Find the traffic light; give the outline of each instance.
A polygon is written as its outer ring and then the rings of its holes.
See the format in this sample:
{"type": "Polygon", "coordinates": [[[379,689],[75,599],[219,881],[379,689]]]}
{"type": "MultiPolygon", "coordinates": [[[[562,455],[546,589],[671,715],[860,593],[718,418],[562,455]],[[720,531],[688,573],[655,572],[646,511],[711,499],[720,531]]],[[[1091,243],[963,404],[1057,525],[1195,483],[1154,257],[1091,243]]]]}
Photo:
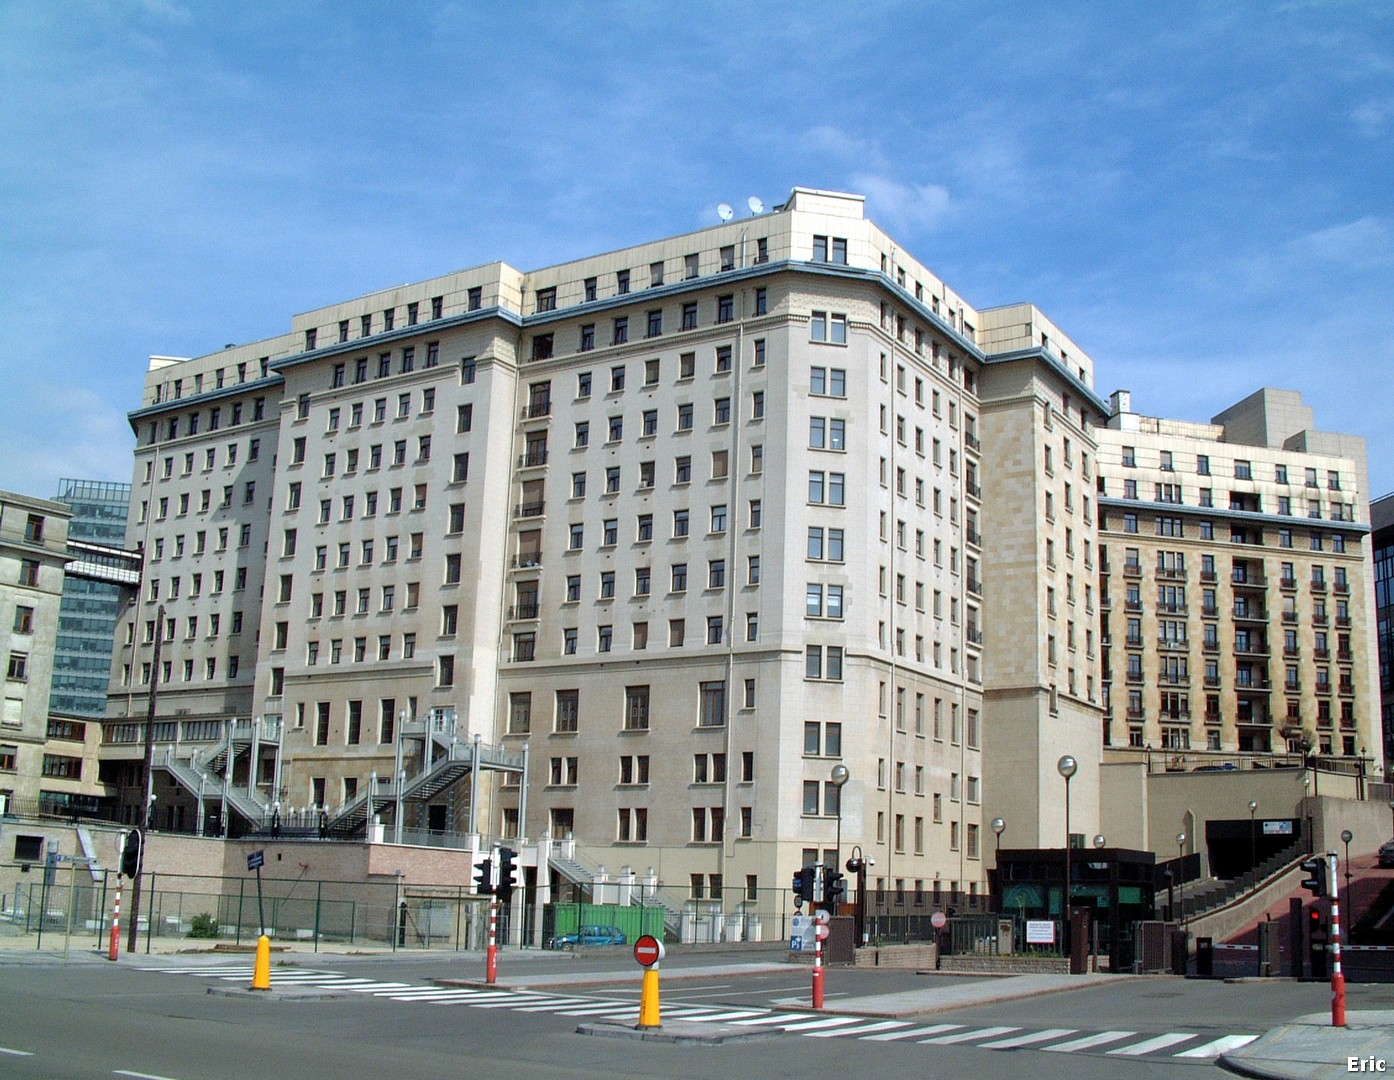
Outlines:
{"type": "Polygon", "coordinates": [[[501,847],[498,851],[498,875],[496,892],[502,903],[507,904],[516,885],[515,862],[517,851],[507,847],[501,847]]]}
{"type": "Polygon", "coordinates": [[[132,829],[126,834],[121,854],[120,872],[124,877],[135,878],[139,873],[141,862],[142,837],[139,829],[132,829]]]}
{"type": "Polygon", "coordinates": [[[805,889],[804,882],[806,874],[810,873],[809,869],[805,868],[794,871],[792,879],[792,891],[794,895],[794,904],[796,909],[801,907],[805,899],[805,889]]]}
{"type": "Polygon", "coordinates": [[[495,886],[493,872],[493,859],[486,857],[476,866],[475,880],[476,892],[481,895],[492,895],[495,891],[495,886]]]}
{"type": "Polygon", "coordinates": [[[836,913],[837,907],[846,891],[846,882],[842,873],[832,866],[827,866],[824,871],[823,880],[823,903],[830,913],[836,913]]]}
{"type": "Polygon", "coordinates": [[[1327,861],[1319,856],[1304,861],[1301,865],[1301,869],[1309,875],[1301,881],[1302,887],[1312,893],[1314,897],[1320,898],[1327,895],[1327,861]]]}

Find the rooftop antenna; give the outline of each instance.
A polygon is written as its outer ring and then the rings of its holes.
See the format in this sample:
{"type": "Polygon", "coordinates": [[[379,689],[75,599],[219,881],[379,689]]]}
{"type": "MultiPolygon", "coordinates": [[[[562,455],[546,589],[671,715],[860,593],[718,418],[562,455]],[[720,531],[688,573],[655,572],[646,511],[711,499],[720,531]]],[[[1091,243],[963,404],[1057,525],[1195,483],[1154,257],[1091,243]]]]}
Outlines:
{"type": "Polygon", "coordinates": [[[727,222],[731,220],[734,215],[734,210],[728,203],[720,203],[717,208],[717,214],[722,222],[727,222]]]}
{"type": "Polygon", "coordinates": [[[764,212],[764,205],[762,200],[757,196],[750,196],[747,201],[749,207],[753,215],[758,215],[764,212]]]}

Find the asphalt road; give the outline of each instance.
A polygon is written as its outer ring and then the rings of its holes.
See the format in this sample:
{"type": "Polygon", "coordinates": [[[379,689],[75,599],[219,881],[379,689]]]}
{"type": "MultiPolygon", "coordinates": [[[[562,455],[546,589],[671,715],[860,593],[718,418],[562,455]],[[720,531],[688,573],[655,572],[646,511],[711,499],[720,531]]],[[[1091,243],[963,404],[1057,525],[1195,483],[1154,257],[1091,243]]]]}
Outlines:
{"type": "MultiPolygon", "coordinates": [[[[1163,979],[1143,979],[915,1019],[915,1024],[947,1025],[950,1037],[966,1031],[973,1042],[924,1045],[889,1030],[889,1039],[778,1034],[759,1041],[719,1046],[670,1045],[579,1036],[577,1015],[598,1002],[634,1002],[638,986],[580,987],[531,998],[514,994],[436,999],[429,979],[479,977],[483,969],[475,958],[352,958],[321,955],[276,968],[273,984],[290,986],[296,978],[363,980],[359,985],[403,983],[402,1000],[372,992],[302,1002],[209,994],[214,981],[240,986],[243,981],[167,969],[226,962],[228,958],[135,957],[114,965],[85,957],[70,962],[0,957],[0,1075],[9,1078],[159,1078],[163,1080],[304,1080],[370,1075],[406,1080],[475,1077],[794,1077],[872,1069],[916,1077],[1017,1078],[1029,1070],[1034,1080],[1074,1077],[1198,1077],[1208,1062],[1163,1055],[1110,1056],[1110,1042],[1065,1053],[1010,1043],[1050,1031],[1105,1032],[1126,1029],[1142,1036],[1185,1029],[1197,1038],[1256,1031],[1328,1005],[1328,989],[1318,984],[1272,983],[1227,984],[1163,979]],[[992,1040],[974,1032],[1007,1028],[992,1040]]],[[[807,988],[808,969],[792,968],[785,974],[668,981],[664,989],[664,1009],[721,1007],[784,1010],[807,988]]],[[[929,984],[914,973],[829,971],[827,984],[830,1013],[843,995],[881,993],[929,984]]],[[[1394,987],[1351,987],[1352,1009],[1394,1007],[1394,987]]],[[[558,969],[553,963],[514,959],[534,971],[558,969]]]]}

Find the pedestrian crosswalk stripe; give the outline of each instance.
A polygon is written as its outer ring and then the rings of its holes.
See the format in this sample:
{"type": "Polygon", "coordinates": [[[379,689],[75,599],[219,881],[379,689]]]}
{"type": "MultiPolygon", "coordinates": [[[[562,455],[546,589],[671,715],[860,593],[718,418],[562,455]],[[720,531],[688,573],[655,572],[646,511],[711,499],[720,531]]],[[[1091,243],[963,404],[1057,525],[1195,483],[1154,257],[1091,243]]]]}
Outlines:
{"type": "Polygon", "coordinates": [[[1197,1037],[1194,1033],[1174,1032],[1160,1035],[1129,1046],[1108,1051],[1111,1055],[1137,1056],[1150,1053],[1186,1042],[1197,1037]]]}
{"type": "Polygon", "coordinates": [[[730,1013],[708,1019],[718,1022],[729,1020],[737,1026],[776,1025],[795,1022],[802,1019],[807,1019],[809,1014],[805,1013],[770,1013],[754,1014],[750,1012],[742,1014],[730,1013]],[[742,1019],[731,1019],[737,1016],[747,1017],[742,1019]]]}
{"type": "Polygon", "coordinates": [[[981,1044],[981,1048],[1000,1049],[1011,1049],[1035,1044],[1065,1037],[1076,1033],[1078,1029],[1053,1028],[981,1044]]]}
{"type": "Polygon", "coordinates": [[[832,1016],[810,1020],[806,1018],[801,1022],[794,1022],[778,1025],[783,1031],[790,1033],[799,1033],[834,1027],[844,1027],[851,1024],[861,1023],[863,1018],[857,1017],[842,1017],[832,1016]]]}
{"type": "Polygon", "coordinates": [[[1017,1026],[1000,1026],[960,1032],[928,1039],[920,1040],[921,1044],[937,1045],[954,1044],[972,1041],[982,1038],[991,1038],[1020,1030],[1017,1026]]]}
{"type": "Polygon", "coordinates": [[[1178,1053],[1174,1057],[1185,1058],[1213,1058],[1232,1050],[1237,1049],[1255,1040],[1258,1035],[1229,1035],[1198,1047],[1178,1053]]]}
{"type": "Polygon", "coordinates": [[[921,1037],[962,1029],[962,1025],[952,1024],[939,1024],[930,1026],[891,1033],[866,1036],[867,1041],[889,1041],[921,1037]]]}
{"type": "Polygon", "coordinates": [[[882,1021],[865,1025],[861,1027],[830,1031],[811,1031],[807,1033],[810,1037],[826,1038],[836,1036],[846,1036],[856,1038],[876,1032],[880,1032],[892,1029],[904,1028],[909,1025],[901,1021],[882,1021]]]}
{"type": "Polygon", "coordinates": [[[1134,1036],[1137,1032],[1129,1031],[1106,1031],[1070,1041],[1042,1048],[1051,1052],[1075,1052],[1092,1048],[1134,1036]]]}

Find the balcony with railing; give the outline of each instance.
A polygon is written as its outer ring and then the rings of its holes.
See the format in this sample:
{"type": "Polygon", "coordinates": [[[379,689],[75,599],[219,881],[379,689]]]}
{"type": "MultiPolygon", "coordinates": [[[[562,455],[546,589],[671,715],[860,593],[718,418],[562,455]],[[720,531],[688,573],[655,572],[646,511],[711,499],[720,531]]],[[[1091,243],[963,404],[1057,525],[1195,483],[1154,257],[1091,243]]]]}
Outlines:
{"type": "Polygon", "coordinates": [[[511,606],[509,610],[509,618],[515,620],[535,620],[539,618],[539,604],[534,600],[533,602],[524,602],[511,606]]]}
{"type": "Polygon", "coordinates": [[[1251,589],[1263,589],[1267,587],[1266,575],[1260,570],[1251,569],[1245,570],[1236,568],[1231,577],[1231,583],[1233,587],[1251,589]]]}
{"type": "Polygon", "coordinates": [[[973,577],[966,578],[966,588],[969,593],[978,596],[983,595],[983,584],[981,580],[973,577]]]}
{"type": "Polygon", "coordinates": [[[1189,650],[1189,640],[1184,638],[1179,639],[1165,636],[1159,636],[1158,641],[1159,649],[1164,651],[1179,652],[1185,652],[1189,650]]]}
{"type": "Polygon", "coordinates": [[[539,567],[542,565],[542,555],[541,551],[515,553],[511,558],[511,566],[515,569],[523,569],[539,567]]]}
{"type": "Polygon", "coordinates": [[[1237,621],[1260,622],[1267,622],[1267,613],[1262,607],[1236,604],[1233,610],[1233,618],[1237,621]]]}
{"type": "Polygon", "coordinates": [[[1326,594],[1327,590],[1327,582],[1323,579],[1313,579],[1310,584],[1312,593],[1326,594]]]}
{"type": "Polygon", "coordinates": [[[1125,561],[1123,567],[1123,572],[1125,577],[1141,577],[1142,573],[1142,568],[1140,562],[1134,561],[1125,561]]]}
{"type": "Polygon", "coordinates": [[[1282,575],[1279,580],[1279,585],[1282,590],[1289,591],[1296,591],[1298,584],[1296,577],[1291,575],[1282,575]]]}
{"type": "Polygon", "coordinates": [[[1350,587],[1348,582],[1337,580],[1333,585],[1333,591],[1338,595],[1348,595],[1350,591],[1350,587]]]}
{"type": "Polygon", "coordinates": [[[1218,579],[1218,573],[1214,570],[1207,570],[1203,569],[1200,573],[1200,580],[1204,583],[1216,583],[1218,579]]]}
{"type": "Polygon", "coordinates": [[[981,497],[981,486],[972,481],[965,481],[965,491],[967,495],[976,499],[981,497]]]}
{"type": "Polygon", "coordinates": [[[522,419],[528,419],[549,418],[552,404],[549,396],[531,401],[522,409],[522,419]]]}
{"type": "Polygon", "coordinates": [[[525,518],[543,516],[545,508],[545,502],[541,500],[535,501],[523,502],[516,505],[515,512],[516,516],[525,518]]]}
{"type": "Polygon", "coordinates": [[[528,447],[525,452],[518,459],[518,468],[533,468],[545,466],[548,462],[548,452],[545,446],[528,447]]]}

